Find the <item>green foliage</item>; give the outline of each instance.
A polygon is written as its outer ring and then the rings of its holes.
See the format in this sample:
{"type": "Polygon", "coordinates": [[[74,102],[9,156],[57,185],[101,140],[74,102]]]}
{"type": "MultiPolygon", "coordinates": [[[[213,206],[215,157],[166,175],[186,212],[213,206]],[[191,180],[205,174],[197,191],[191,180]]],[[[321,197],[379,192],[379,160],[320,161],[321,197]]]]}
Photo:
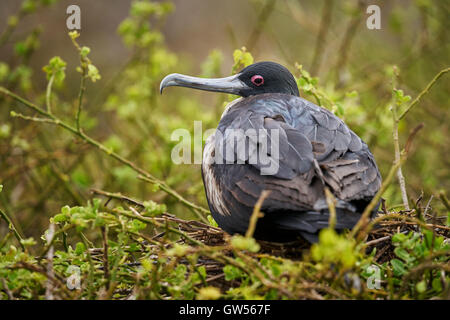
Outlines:
{"type": "Polygon", "coordinates": [[[231,246],[236,249],[239,250],[246,250],[250,252],[258,252],[260,248],[260,245],[253,238],[245,237],[240,235],[236,235],[232,237],[231,242],[231,246]]]}
{"type": "Polygon", "coordinates": [[[50,59],[49,64],[43,67],[43,71],[45,72],[47,76],[47,80],[50,80],[53,76],[54,78],[55,84],[60,85],[62,84],[65,78],[65,74],[66,62],[64,61],[59,57],[54,57],[50,59]]]}
{"type": "Polygon", "coordinates": [[[353,267],[357,261],[359,253],[356,249],[356,243],[353,239],[349,239],[344,235],[340,235],[331,229],[323,229],[320,233],[319,238],[319,242],[311,247],[311,253],[312,257],[315,261],[329,264],[332,263],[340,265],[345,269],[353,267]]]}
{"type": "Polygon", "coordinates": [[[254,59],[250,52],[248,52],[246,48],[242,47],[241,49],[237,49],[233,52],[233,56],[234,62],[232,69],[232,73],[234,74],[241,70],[242,69],[254,63],[254,59]]]}
{"type": "MultiPolygon", "coordinates": [[[[62,299],[353,299],[416,299],[449,298],[448,239],[430,229],[417,228],[415,232],[398,233],[382,244],[383,251],[330,229],[322,230],[319,242],[304,252],[302,258],[291,259],[264,252],[262,245],[253,238],[235,236],[210,246],[195,239],[190,231],[196,210],[185,201],[207,207],[198,165],[174,165],[170,157],[175,142],[171,138],[172,131],[183,127],[193,134],[193,121],[202,121],[203,130],[216,127],[224,108],[224,100],[231,101],[235,96],[217,96],[216,103],[205,103],[204,96],[175,91],[161,98],[158,83],[170,72],[191,73],[187,57],[169,50],[160,28],[174,8],[171,2],[133,1],[127,18],[118,25],[117,31],[129,53],[129,60],[119,62],[113,73],[98,69],[90,59],[91,51],[97,52],[96,41],[88,46],[79,45],[85,40],[76,30],[68,33],[81,60],[78,67],[68,64],[56,55],[43,68],[48,83],[39,83],[39,75],[29,62],[37,50],[49,50],[40,44],[41,26],[25,34],[14,33],[25,14],[35,14],[41,7],[54,4],[55,0],[25,0],[17,13],[8,18],[5,31],[0,31],[0,47],[11,42],[11,59],[0,62],[0,82],[2,86],[40,107],[52,101],[52,118],[46,118],[34,109],[29,114],[23,103],[0,97],[0,193],[1,217],[13,216],[0,240],[0,298],[44,299],[49,277],[47,273],[50,229],[42,231],[50,222],[55,225],[53,266],[56,282],[54,295],[62,299]],[[93,187],[122,193],[103,196],[102,201],[92,196],[93,187]],[[380,288],[369,288],[367,282],[374,275],[373,267],[379,268],[380,288]],[[75,68],[81,75],[83,85],[73,90],[72,72],[75,68]],[[70,289],[66,281],[75,280],[79,271],[81,288],[70,289]],[[209,267],[224,272],[216,286],[209,267]],[[60,87],[68,72],[65,90],[52,91],[50,80],[60,87]],[[77,111],[82,130],[72,128],[74,115],[77,111]],[[142,167],[158,179],[146,182],[142,167]],[[118,161],[119,156],[132,163],[118,161]],[[65,130],[69,125],[76,133],[65,130]],[[106,78],[101,82],[100,70],[106,78]]],[[[384,177],[392,163],[392,118],[387,108],[393,104],[403,111],[441,66],[445,46],[439,45],[439,14],[429,1],[417,1],[417,10],[426,10],[430,20],[429,29],[419,41],[424,46],[409,51],[411,14],[394,6],[388,21],[394,36],[406,41],[396,45],[367,38],[367,46],[356,41],[346,65],[336,71],[334,56],[343,57],[344,52],[327,53],[326,72],[310,72],[309,60],[314,44],[297,46],[298,39],[278,39],[269,46],[281,47],[282,62],[293,72],[302,97],[330,110],[343,119],[370,146],[384,177]]],[[[422,189],[427,197],[437,189],[449,189],[445,159],[447,126],[442,115],[446,111],[448,95],[442,88],[431,92],[420,108],[416,108],[412,117],[399,125],[400,141],[405,141],[410,128],[420,121],[426,122],[427,134],[420,136],[416,153],[409,158],[404,170],[411,196],[418,196],[422,189]]],[[[213,48],[201,66],[201,77],[220,77],[235,73],[263,57],[260,48],[249,51],[244,47],[233,52],[223,52],[213,48]],[[231,69],[225,70],[227,58],[232,58],[231,69]]],[[[449,207],[434,200],[427,213],[447,217],[447,227],[450,222],[449,207]]],[[[393,185],[384,193],[388,206],[395,206],[401,199],[397,186],[393,185]]],[[[343,20],[358,15],[356,6],[342,4],[338,13],[343,20]]],[[[205,209],[204,223],[217,227],[217,223],[205,209]]],[[[268,41],[271,37],[262,30],[262,37],[268,41]]],[[[55,52],[43,51],[51,57],[55,52]]]]}

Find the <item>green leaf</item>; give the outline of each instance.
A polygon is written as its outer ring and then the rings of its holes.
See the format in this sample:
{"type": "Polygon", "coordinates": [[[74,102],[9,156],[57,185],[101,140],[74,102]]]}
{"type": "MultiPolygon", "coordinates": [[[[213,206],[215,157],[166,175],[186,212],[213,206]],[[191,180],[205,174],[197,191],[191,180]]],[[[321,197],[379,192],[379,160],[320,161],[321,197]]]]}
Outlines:
{"type": "Polygon", "coordinates": [[[394,275],[397,276],[401,276],[407,273],[407,271],[404,264],[401,260],[396,259],[392,259],[390,262],[393,268],[394,275]]]}
{"type": "Polygon", "coordinates": [[[421,293],[425,292],[427,288],[426,283],[424,280],[421,281],[416,284],[416,290],[420,293],[421,293]]]}
{"type": "Polygon", "coordinates": [[[223,268],[223,271],[225,275],[225,280],[229,281],[241,278],[243,275],[242,271],[235,266],[227,265],[223,268]]]}
{"type": "Polygon", "coordinates": [[[74,40],[80,36],[80,33],[78,31],[74,30],[75,31],[72,31],[68,33],[71,39],[74,40]]]}
{"type": "Polygon", "coordinates": [[[78,255],[80,255],[86,251],[86,248],[84,244],[85,243],[79,242],[76,244],[75,253],[78,255]]]}
{"type": "Polygon", "coordinates": [[[80,51],[80,55],[84,58],[86,58],[89,53],[90,53],[90,48],[85,46],[83,46],[80,51]]]}
{"type": "Polygon", "coordinates": [[[50,80],[52,76],[54,77],[54,81],[56,85],[61,85],[63,82],[65,78],[65,74],[66,62],[62,60],[59,56],[54,56],[56,57],[51,58],[48,65],[44,66],[43,69],[47,76],[47,80],[50,80]]]}
{"type": "Polygon", "coordinates": [[[440,278],[438,277],[436,278],[434,278],[432,282],[432,288],[437,292],[441,292],[443,288],[442,287],[442,283],[440,278]]]}
{"type": "Polygon", "coordinates": [[[405,249],[398,247],[394,249],[394,252],[397,256],[398,257],[408,263],[409,263],[415,260],[415,258],[408,253],[405,249]]]}
{"type": "Polygon", "coordinates": [[[392,242],[395,243],[400,243],[406,240],[407,238],[407,236],[405,234],[401,233],[397,233],[392,236],[392,242]]]}
{"type": "Polygon", "coordinates": [[[231,244],[235,249],[242,250],[247,250],[251,252],[258,252],[260,248],[260,246],[256,241],[254,238],[249,238],[239,235],[234,235],[231,240],[231,244]]]}
{"type": "Polygon", "coordinates": [[[7,77],[10,71],[9,66],[9,65],[3,62],[0,62],[0,82],[4,81],[7,77]]]}
{"type": "Polygon", "coordinates": [[[53,217],[53,221],[54,223],[58,223],[66,221],[70,220],[69,219],[68,215],[64,214],[58,214],[53,217]]]}
{"type": "Polygon", "coordinates": [[[211,226],[218,227],[218,224],[217,223],[212,216],[213,215],[209,215],[207,216],[208,222],[209,222],[211,226]]]}
{"type": "Polygon", "coordinates": [[[90,78],[92,82],[96,82],[96,81],[101,79],[101,77],[98,70],[93,64],[89,64],[88,67],[88,74],[87,74],[89,78],[90,78]]]}
{"type": "Polygon", "coordinates": [[[22,245],[26,247],[36,245],[36,241],[34,240],[35,239],[31,237],[26,239],[21,239],[20,241],[22,245]]]}

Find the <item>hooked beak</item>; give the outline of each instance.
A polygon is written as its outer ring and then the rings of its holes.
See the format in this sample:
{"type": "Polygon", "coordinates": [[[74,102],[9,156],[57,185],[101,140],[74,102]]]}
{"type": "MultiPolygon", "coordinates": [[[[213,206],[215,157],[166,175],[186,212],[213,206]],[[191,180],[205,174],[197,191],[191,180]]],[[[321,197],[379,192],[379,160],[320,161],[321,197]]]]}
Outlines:
{"type": "Polygon", "coordinates": [[[208,91],[221,92],[233,94],[237,95],[241,95],[242,91],[249,88],[246,84],[239,79],[240,74],[235,75],[223,78],[217,78],[211,79],[194,77],[175,73],[167,76],[163,79],[160,85],[160,93],[162,94],[164,88],[171,86],[176,86],[185,87],[208,91]]]}

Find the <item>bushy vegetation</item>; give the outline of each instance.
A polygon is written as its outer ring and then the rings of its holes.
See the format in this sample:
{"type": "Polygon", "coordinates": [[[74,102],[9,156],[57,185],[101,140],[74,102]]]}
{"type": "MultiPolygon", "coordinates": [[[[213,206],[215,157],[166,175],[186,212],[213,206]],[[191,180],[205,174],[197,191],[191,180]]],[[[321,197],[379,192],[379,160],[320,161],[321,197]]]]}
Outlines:
{"type": "MultiPolygon", "coordinates": [[[[363,39],[370,44],[358,49],[365,54],[353,59],[349,56],[355,23],[361,23],[364,12],[358,5],[335,8],[343,20],[348,22],[335,65],[326,72],[320,70],[328,21],[325,7],[317,39],[319,44],[309,52],[313,63],[284,61],[295,76],[302,96],[334,112],[369,144],[383,175],[383,185],[372,206],[383,196],[385,200],[376,219],[368,222],[369,207],[356,227],[345,234],[338,234],[331,228],[322,231],[319,242],[310,248],[257,242],[249,231],[246,236],[228,236],[218,229],[207,208],[199,165],[175,165],[171,159],[172,148],[179,142],[171,139],[171,132],[182,127],[194,134],[194,121],[202,121],[203,130],[215,128],[225,105],[236,97],[217,94],[207,106],[198,95],[173,91],[161,98],[158,83],[170,72],[190,73],[180,54],[168,50],[160,27],[175,8],[170,2],[133,1],[127,18],[118,25],[117,31],[132,54],[114,76],[105,79],[91,56],[91,48],[83,45],[83,37],[75,30],[68,34],[80,62],[72,66],[59,56],[49,57],[49,62],[38,71],[30,67],[30,59],[40,47],[41,28],[37,27],[25,36],[13,32],[23,17],[38,13],[58,1],[24,0],[18,13],[8,18],[6,29],[0,32],[0,50],[12,49],[14,59],[0,64],[0,299],[414,299],[450,298],[450,205],[445,191],[449,186],[447,130],[448,126],[448,38],[445,5],[420,0],[404,12],[395,7],[390,12],[388,27],[393,36],[409,39],[411,32],[408,28],[415,14],[423,19],[419,42],[412,45],[408,42],[371,49],[380,39],[363,39]],[[68,88],[65,76],[79,73],[79,89],[68,88]],[[46,78],[46,88],[34,84],[35,77],[46,78]]],[[[254,54],[243,46],[227,54],[213,49],[202,65],[202,76],[218,77],[237,72],[254,61],[254,54]],[[226,55],[233,56],[232,70],[222,71],[226,55]]],[[[271,0],[254,2],[255,7],[262,6],[258,23],[247,44],[252,50],[272,11],[283,10],[271,0]]],[[[332,210],[334,199],[330,195],[329,204],[332,210]]]]}

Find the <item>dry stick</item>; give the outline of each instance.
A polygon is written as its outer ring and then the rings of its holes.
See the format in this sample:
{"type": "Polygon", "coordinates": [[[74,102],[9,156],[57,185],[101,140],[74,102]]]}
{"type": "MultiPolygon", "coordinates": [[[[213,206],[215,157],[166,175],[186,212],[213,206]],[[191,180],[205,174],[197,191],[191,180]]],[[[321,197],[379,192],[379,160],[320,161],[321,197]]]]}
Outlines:
{"type": "Polygon", "coordinates": [[[5,279],[3,278],[0,279],[3,287],[3,291],[6,293],[9,300],[14,300],[14,296],[12,292],[11,292],[5,279]]]}
{"type": "MultiPolygon", "coordinates": [[[[47,122],[57,125],[77,136],[89,144],[95,147],[104,153],[122,163],[138,173],[140,178],[160,187],[160,189],[177,199],[186,206],[194,210],[194,212],[202,221],[207,221],[203,214],[209,214],[209,210],[190,202],[183,197],[176,191],[170,187],[163,181],[158,179],[143,169],[139,167],[134,163],[109,149],[99,142],[87,135],[83,131],[79,131],[70,125],[27,100],[22,98],[3,87],[0,87],[0,92],[7,96],[8,96],[21,103],[32,110],[47,118],[47,122]]],[[[22,114],[20,118],[26,118],[22,114]]],[[[30,120],[35,120],[32,118],[27,118],[30,120]]]]}
{"type": "Polygon", "coordinates": [[[154,219],[149,217],[145,217],[143,216],[136,210],[133,207],[129,206],[129,210],[133,213],[131,214],[124,210],[113,209],[113,212],[115,212],[122,215],[139,220],[145,223],[149,223],[157,227],[164,228],[169,231],[173,233],[177,234],[185,238],[194,244],[204,247],[205,245],[201,242],[189,236],[185,233],[177,229],[170,227],[164,225],[158,222],[154,219]]]}
{"type": "Polygon", "coordinates": [[[250,219],[248,228],[245,235],[248,238],[252,237],[256,228],[257,219],[264,216],[264,214],[260,212],[261,207],[265,199],[270,195],[271,191],[265,190],[263,190],[260,196],[255,205],[250,219]]]}
{"type": "Polygon", "coordinates": [[[359,230],[366,226],[368,221],[368,217],[373,209],[380,199],[382,195],[386,190],[390,184],[392,179],[394,175],[397,170],[406,159],[406,155],[403,155],[398,162],[394,163],[389,172],[388,175],[381,185],[381,187],[364,211],[360,219],[352,230],[349,234],[353,238],[359,230]]]}
{"type": "MultiPolygon", "coordinates": [[[[398,162],[400,158],[400,151],[398,133],[398,128],[400,120],[404,118],[409,111],[415,106],[426,93],[428,93],[432,86],[436,83],[439,78],[450,70],[450,68],[447,68],[440,71],[431,81],[420,93],[402,113],[398,117],[397,110],[397,105],[394,100],[391,109],[393,116],[393,134],[395,157],[396,161],[398,162]]],[[[400,166],[397,171],[397,175],[399,182],[402,198],[403,203],[406,210],[410,209],[409,207],[405,180],[400,166]]],[[[395,87],[395,83],[393,84],[393,90],[395,87]]],[[[395,77],[394,75],[394,83],[395,82],[395,77]]],[[[395,94],[393,91],[393,95],[395,94]]]]}
{"type": "Polygon", "coordinates": [[[329,227],[330,229],[334,229],[336,224],[336,207],[335,209],[336,200],[334,196],[330,191],[329,188],[325,187],[324,191],[325,191],[326,200],[329,210],[330,215],[329,220],[329,227]]]}
{"type": "Polygon", "coordinates": [[[89,269],[88,280],[89,278],[88,285],[88,297],[89,301],[92,298],[93,292],[94,279],[95,275],[94,276],[95,268],[90,251],[89,250],[89,244],[87,239],[83,234],[82,232],[79,232],[79,235],[86,249],[86,253],[88,258],[89,265],[89,269]]]}
{"type": "Polygon", "coordinates": [[[46,236],[47,244],[49,245],[49,249],[47,253],[47,263],[46,270],[47,278],[45,295],[45,299],[48,300],[53,300],[54,298],[53,293],[54,287],[53,281],[49,280],[53,278],[54,278],[53,261],[54,252],[54,248],[52,244],[55,232],[55,225],[52,223],[50,223],[47,235],[46,236]]]}
{"type": "MultiPolygon", "coordinates": [[[[46,240],[49,245],[49,249],[47,253],[47,264],[46,268],[47,278],[45,296],[46,300],[54,300],[53,291],[53,284],[50,279],[54,277],[53,263],[54,249],[53,245],[49,244],[53,242],[55,231],[55,224],[50,223],[48,231],[46,235],[46,240]]],[[[47,112],[52,115],[51,106],[51,96],[52,86],[55,76],[53,73],[47,85],[46,96],[46,102],[47,112]]]]}
{"type": "Polygon", "coordinates": [[[314,54],[311,66],[311,75],[317,75],[318,71],[320,70],[320,66],[324,50],[323,48],[326,40],[326,36],[330,25],[332,9],[334,0],[326,0],[323,7],[321,23],[319,33],[316,41],[316,45],[314,54]]]}
{"type": "MultiPolygon", "coordinates": [[[[399,121],[397,115],[397,106],[395,102],[394,102],[391,108],[392,113],[393,117],[393,138],[394,146],[395,162],[399,162],[400,158],[400,153],[399,136],[398,129],[399,121]]],[[[400,165],[397,170],[397,176],[401,192],[403,205],[406,210],[410,210],[406,189],[406,185],[402,170],[400,165]]]]}
{"type": "Polygon", "coordinates": [[[142,208],[144,208],[144,204],[143,203],[139,201],[123,195],[120,193],[113,193],[98,189],[92,188],[91,191],[92,193],[104,196],[108,198],[118,199],[119,200],[128,202],[134,205],[136,205],[142,208]]]}
{"type": "Polygon", "coordinates": [[[208,221],[205,217],[204,214],[210,214],[209,210],[194,204],[190,202],[184,198],[174,190],[173,190],[164,183],[162,184],[158,182],[153,182],[151,181],[157,178],[153,178],[155,177],[150,178],[147,176],[140,174],[142,175],[138,175],[138,178],[142,180],[146,181],[159,186],[160,189],[171,195],[177,199],[179,201],[191,209],[202,222],[208,223],[208,221]]]}
{"type": "MultiPolygon", "coordinates": [[[[382,184],[380,189],[365,209],[360,219],[353,229],[350,235],[353,236],[364,226],[363,230],[367,233],[368,231],[366,227],[368,221],[368,217],[373,209],[380,199],[382,195],[390,184],[394,174],[403,164],[406,160],[412,144],[413,139],[417,134],[419,130],[423,128],[423,122],[411,131],[411,132],[408,138],[405,148],[402,152],[398,161],[394,161],[394,164],[391,168],[386,179],[382,184]]],[[[361,238],[363,234],[361,234],[360,237],[361,238]]]]}
{"type": "Polygon", "coordinates": [[[102,226],[101,228],[103,243],[103,258],[104,270],[104,274],[106,281],[106,290],[110,289],[109,288],[110,281],[109,276],[109,271],[108,254],[108,250],[107,227],[102,226]]]}

